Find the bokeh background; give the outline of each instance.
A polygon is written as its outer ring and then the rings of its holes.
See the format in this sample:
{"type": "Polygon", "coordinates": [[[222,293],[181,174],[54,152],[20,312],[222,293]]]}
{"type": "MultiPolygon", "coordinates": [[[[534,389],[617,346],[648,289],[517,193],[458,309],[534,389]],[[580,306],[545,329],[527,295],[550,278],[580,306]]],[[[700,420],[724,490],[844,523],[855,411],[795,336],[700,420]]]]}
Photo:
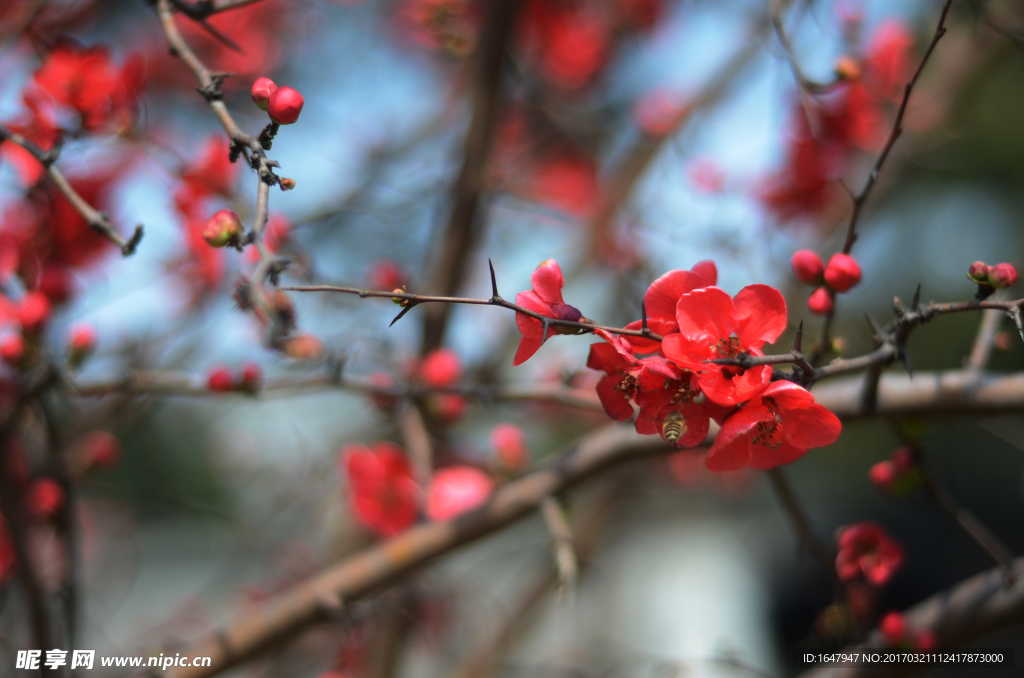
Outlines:
{"type": "MultiPolygon", "coordinates": [[[[791,329],[778,343],[786,350],[800,319],[816,335],[819,325],[787,263],[794,249],[811,248],[826,256],[840,248],[850,201],[841,186],[861,187],[895,111],[894,100],[880,95],[854,143],[827,151],[819,187],[796,183],[803,98],[761,1],[530,0],[517,30],[478,239],[462,294],[489,297],[488,256],[505,297],[526,289],[536,264],[555,257],[566,274],[565,298],[588,317],[613,326],[635,320],[646,285],[665,271],[713,258],[728,292],[757,281],[786,293],[791,329]],[[650,160],[629,180],[629,160],[646,149],[650,160]],[[747,49],[738,68],[723,68],[747,49]]],[[[349,441],[401,440],[398,426],[363,394],[326,388],[284,396],[70,398],[61,416],[114,432],[124,445],[119,466],[81,480],[81,646],[107,654],[139,654],[180,644],[373,539],[351,516],[338,451],[349,441]]],[[[202,383],[211,367],[256,361],[269,379],[325,374],[341,363],[347,374],[404,376],[421,342],[420,308],[388,328],[397,308],[383,299],[293,294],[300,326],[324,340],[326,360],[296,362],[264,347],[259,327],[232,299],[233,280],[253,266],[245,254],[204,251],[191,235],[195,222],[224,207],[252,219],[256,181],[246,167],[226,165],[223,134],[183,66],[169,55],[154,12],[141,1],[50,0],[31,18],[30,31],[11,32],[37,3],[12,1],[0,9],[0,121],[26,115],[23,93],[59,36],[109,48],[116,65],[142,55],[145,83],[131,124],[67,141],[59,164],[72,177],[107,177],[97,199],[123,230],[142,222],[146,237],[130,259],[109,248],[70,268],[74,291],[55,316],[49,340],[57,353],[71,324],[87,321],[98,330],[99,350],[78,375],[82,383],[110,382],[131,369],[175,370],[202,383]],[[188,176],[203,169],[225,183],[222,192],[187,201],[188,176]]],[[[235,51],[180,15],[178,23],[212,68],[228,72],[226,103],[244,129],[256,133],[267,121],[247,96],[252,80],[265,75],[304,93],[300,123],[282,129],[270,153],[298,187],[270,198],[292,266],[285,279],[374,287],[391,261],[410,291],[424,291],[436,263],[470,114],[468,88],[482,2],[429,0],[345,2],[266,0],[209,20],[240,47],[235,51]]],[[[626,467],[570,496],[571,513],[598,515],[578,590],[546,590],[501,649],[494,676],[794,675],[788,650],[814,634],[816,616],[830,601],[829,581],[798,543],[761,474],[709,475],[692,452],[626,467]]],[[[948,27],[907,109],[906,127],[862,216],[855,253],[865,281],[840,299],[835,330],[846,356],[874,347],[864,313],[887,320],[894,296],[957,301],[974,295],[963,274],[972,260],[1022,262],[1024,78],[1024,9],[1019,2],[954,2],[948,27]]],[[[352,612],[347,623],[318,628],[296,643],[232,675],[451,676],[550,573],[549,534],[537,517],[449,556],[352,612]],[[380,646],[388,631],[402,642],[380,646]]],[[[901,422],[872,420],[848,425],[837,445],[812,452],[786,470],[822,539],[853,520],[877,520],[906,547],[906,564],[882,595],[882,608],[900,609],[991,565],[985,553],[924,499],[881,497],[866,472],[901,444],[901,422]]],[[[874,54],[898,85],[917,64],[937,21],[937,2],[789,2],[782,16],[797,61],[809,80],[831,83],[837,58],[847,55],[868,69],[874,54]]],[[[922,445],[940,482],[1018,554],[1024,551],[1024,419],[1004,416],[922,422],[922,445]]],[[[496,308],[456,307],[444,342],[463,360],[463,383],[508,384],[566,380],[588,389],[587,337],[557,337],[521,368],[510,365],[518,338],[512,314],[496,308]]],[[[602,412],[523,403],[472,402],[444,435],[444,455],[486,464],[493,454],[488,435],[499,421],[522,425],[536,461],[607,419],[602,412]]],[[[961,314],[937,319],[914,333],[910,352],[917,370],[959,368],[970,350],[979,317],[961,314]]],[[[0,594],[0,665],[26,643],[22,600],[8,577],[0,594]]],[[[18,229],[27,181],[15,162],[0,162],[1,229],[18,229]]],[[[1024,350],[1010,323],[989,368],[1003,372],[1024,369],[1024,350]]],[[[978,644],[1024,648],[1024,629],[1017,627],[978,644]]],[[[836,111],[850,84],[811,101],[836,111]]]]}

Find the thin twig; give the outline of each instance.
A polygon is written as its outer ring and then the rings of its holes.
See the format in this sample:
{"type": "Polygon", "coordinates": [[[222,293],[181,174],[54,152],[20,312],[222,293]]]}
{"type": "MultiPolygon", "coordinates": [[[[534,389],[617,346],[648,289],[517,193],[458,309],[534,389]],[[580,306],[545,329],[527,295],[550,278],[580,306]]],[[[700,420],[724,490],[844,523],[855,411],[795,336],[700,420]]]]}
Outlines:
{"type": "Polygon", "coordinates": [[[564,508],[558,498],[551,496],[541,502],[541,513],[552,538],[552,550],[557,571],[560,590],[564,593],[571,592],[577,579],[579,568],[574,536],[570,525],[565,514],[564,508]]]}
{"type": "Polygon", "coordinates": [[[966,365],[967,369],[976,370],[984,369],[988,362],[991,355],[997,333],[1002,320],[1007,313],[999,309],[989,309],[984,311],[966,365]]]}
{"type": "MultiPolygon", "coordinates": [[[[903,130],[902,123],[912,90],[939,41],[947,31],[944,23],[953,0],[946,0],[933,36],[913,76],[905,85],[903,95],[887,140],[860,192],[852,196],[853,204],[842,252],[848,255],[857,239],[856,227],[864,205],[877,181],[880,172],[896,141],[901,135],[903,130]]],[[[830,332],[836,306],[835,302],[824,320],[819,340],[814,348],[810,361],[815,364],[831,350],[830,332]]]]}
{"type": "Polygon", "coordinates": [[[260,2],[262,0],[197,0],[191,3],[184,0],[171,0],[174,8],[191,19],[200,21],[218,13],[260,2]]]}
{"type": "Polygon", "coordinates": [[[661,342],[662,337],[649,331],[628,329],[594,324],[587,322],[551,318],[508,301],[496,295],[485,299],[426,295],[407,293],[368,290],[352,287],[325,285],[308,285],[306,286],[284,286],[279,289],[286,291],[311,292],[325,291],[356,295],[362,298],[382,298],[395,299],[409,302],[398,315],[395,320],[400,319],[412,308],[421,303],[483,305],[496,306],[512,310],[519,314],[528,316],[552,326],[575,328],[581,333],[591,333],[597,329],[620,335],[643,337],[661,342]]]}
{"type": "MultiPolygon", "coordinates": [[[[485,177],[498,120],[501,111],[502,73],[508,44],[523,0],[494,0],[486,5],[487,18],[480,37],[480,46],[476,54],[472,93],[473,101],[473,114],[466,140],[463,161],[455,186],[452,209],[442,242],[442,250],[430,289],[443,296],[451,296],[458,292],[464,280],[469,256],[481,230],[481,199],[485,186],[485,177]]],[[[429,309],[424,322],[421,353],[425,354],[441,345],[449,317],[450,307],[443,306],[429,309]]]]}
{"type": "Polygon", "coordinates": [[[971,539],[981,547],[1005,573],[1008,585],[1013,584],[1013,555],[995,534],[970,511],[961,505],[936,481],[922,449],[918,448],[918,467],[924,480],[924,486],[928,494],[938,507],[957,523],[971,539]]]}
{"type": "Polygon", "coordinates": [[[776,495],[789,517],[801,541],[808,549],[821,566],[829,580],[836,600],[842,600],[845,596],[843,584],[839,578],[835,565],[835,555],[829,547],[818,538],[804,510],[803,510],[781,468],[777,467],[766,471],[776,495]]]}
{"type": "Polygon", "coordinates": [[[143,225],[137,225],[132,237],[127,239],[118,231],[107,216],[90,205],[71,185],[55,164],[60,150],[45,151],[22,135],[0,126],[0,141],[6,141],[21,147],[33,156],[45,169],[50,180],[92,229],[98,232],[116,245],[124,256],[129,256],[134,253],[143,236],[143,225]]]}

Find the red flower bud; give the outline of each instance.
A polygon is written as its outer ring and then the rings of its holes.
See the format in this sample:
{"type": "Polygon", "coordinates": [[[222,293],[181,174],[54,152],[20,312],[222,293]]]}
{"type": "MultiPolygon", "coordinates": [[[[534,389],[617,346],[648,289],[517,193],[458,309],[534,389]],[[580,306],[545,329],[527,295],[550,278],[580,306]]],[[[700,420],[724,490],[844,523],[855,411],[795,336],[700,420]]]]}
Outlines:
{"type": "Polygon", "coordinates": [[[833,69],[837,77],[845,81],[852,81],[859,80],[862,74],[862,70],[858,62],[849,56],[843,55],[836,59],[833,65],[833,69]]]}
{"type": "Polygon", "coordinates": [[[90,325],[84,324],[73,326],[69,336],[68,345],[71,362],[78,365],[95,350],[96,342],[96,336],[95,331],[90,325]]]}
{"type": "Polygon", "coordinates": [[[263,380],[261,367],[257,364],[251,362],[246,364],[243,368],[239,385],[239,389],[247,393],[254,394],[258,392],[262,386],[263,380]]]}
{"type": "Polygon", "coordinates": [[[446,348],[439,348],[428,354],[419,365],[418,374],[419,379],[426,384],[433,387],[443,387],[450,386],[461,377],[461,360],[453,350],[446,348]]]}
{"type": "Polygon", "coordinates": [[[117,464],[121,456],[122,449],[119,440],[107,431],[97,430],[86,434],[79,439],[78,446],[83,452],[89,467],[99,470],[111,468],[117,464]]]}
{"type": "Polygon", "coordinates": [[[869,470],[869,479],[872,485],[882,494],[889,494],[891,491],[897,479],[899,472],[894,463],[890,459],[876,463],[869,470]]]}
{"type": "Polygon", "coordinates": [[[425,513],[430,520],[439,521],[449,519],[478,507],[487,501],[494,487],[493,481],[483,472],[475,468],[466,466],[453,466],[438,470],[434,474],[428,487],[425,513]]]}
{"type": "Polygon", "coordinates": [[[988,284],[997,289],[1004,289],[1012,286],[1017,281],[1017,273],[1014,267],[1008,263],[1001,263],[991,267],[988,272],[988,284]]]}
{"type": "Polygon", "coordinates": [[[226,367],[218,366],[210,370],[208,374],[207,386],[209,391],[216,392],[229,392],[235,389],[235,379],[231,372],[226,367]]]}
{"type": "Polygon", "coordinates": [[[52,518],[64,506],[65,496],[63,488],[53,479],[44,477],[37,480],[30,486],[26,500],[30,511],[36,519],[45,519],[52,518]]]}
{"type": "Polygon", "coordinates": [[[289,339],[284,342],[282,349],[285,354],[290,357],[303,360],[310,360],[319,359],[323,354],[323,344],[317,337],[311,334],[300,334],[289,339]]]}
{"type": "Polygon", "coordinates": [[[240,219],[236,213],[230,210],[220,210],[212,216],[210,220],[203,229],[203,238],[210,245],[214,247],[223,247],[230,244],[237,244],[238,240],[242,234],[243,228],[240,219]]]}
{"type": "Polygon", "coordinates": [[[826,315],[832,311],[834,305],[832,295],[825,287],[819,287],[811,294],[807,302],[808,308],[811,312],[817,315],[826,315]]]}
{"type": "Polygon", "coordinates": [[[530,458],[523,429],[515,424],[507,423],[500,423],[492,431],[490,438],[491,443],[499,462],[503,468],[513,471],[520,471],[529,465],[530,458]]]}
{"type": "Polygon", "coordinates": [[[810,250],[799,250],[792,255],[791,262],[792,269],[798,280],[810,285],[820,285],[825,268],[823,262],[817,254],[810,250]]]}
{"type": "Polygon", "coordinates": [[[287,87],[280,87],[270,95],[269,102],[267,110],[272,121],[278,124],[294,124],[298,119],[304,104],[303,97],[294,89],[287,87]]]}
{"type": "Polygon", "coordinates": [[[886,643],[890,646],[894,647],[901,644],[906,633],[906,626],[904,616],[898,612],[892,611],[883,616],[879,624],[879,629],[886,643]]]}
{"type": "Polygon", "coordinates": [[[256,80],[252,86],[251,95],[253,101],[260,110],[267,111],[270,97],[278,88],[276,84],[268,78],[263,77],[256,80]]]}
{"type": "Polygon", "coordinates": [[[847,291],[859,283],[861,279],[861,269],[853,258],[846,254],[838,253],[833,255],[825,269],[824,276],[826,284],[835,291],[841,293],[847,291]]]}
{"type": "Polygon", "coordinates": [[[987,284],[987,280],[990,267],[982,261],[975,261],[970,266],[967,275],[968,278],[974,282],[981,284],[987,284]]]}
{"type": "Polygon", "coordinates": [[[12,366],[21,366],[26,353],[26,346],[25,341],[22,335],[13,333],[5,336],[0,340],[0,357],[3,361],[12,366]]]}
{"type": "Polygon", "coordinates": [[[458,420],[463,414],[467,404],[465,398],[460,395],[452,393],[435,394],[428,402],[428,406],[439,420],[444,424],[451,424],[458,420]]]}
{"type": "Polygon", "coordinates": [[[17,317],[25,334],[30,335],[36,335],[41,331],[49,320],[51,313],[51,305],[46,295],[38,291],[33,291],[25,295],[17,311],[17,317]]]}

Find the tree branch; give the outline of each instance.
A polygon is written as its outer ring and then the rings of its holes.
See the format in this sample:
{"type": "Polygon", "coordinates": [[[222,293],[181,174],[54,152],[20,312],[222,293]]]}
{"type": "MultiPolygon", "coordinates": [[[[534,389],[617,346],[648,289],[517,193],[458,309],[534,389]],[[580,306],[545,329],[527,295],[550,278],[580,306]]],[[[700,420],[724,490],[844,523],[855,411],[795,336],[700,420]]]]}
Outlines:
{"type": "Polygon", "coordinates": [[[50,180],[86,222],[90,228],[98,232],[116,245],[124,256],[132,256],[143,236],[143,226],[138,224],[131,238],[126,239],[116,228],[107,216],[90,205],[72,186],[56,166],[59,150],[45,151],[22,135],[0,126],[0,142],[5,141],[19,146],[31,154],[45,169],[50,180]]]}
{"type": "MultiPolygon", "coordinates": [[[[502,71],[507,47],[523,0],[493,0],[488,4],[487,20],[480,38],[473,89],[473,115],[466,141],[464,159],[454,191],[454,202],[443,242],[443,250],[436,267],[431,289],[445,296],[453,296],[463,284],[468,256],[476,240],[481,211],[479,205],[485,184],[485,176],[500,110],[502,71]]],[[[450,310],[446,305],[428,311],[424,323],[421,353],[425,354],[442,344],[450,310]]]]}
{"type": "MultiPolygon", "coordinates": [[[[904,613],[907,627],[913,629],[929,629],[935,634],[939,648],[955,647],[963,645],[999,629],[1024,622],[1024,586],[1006,587],[1002,568],[995,568],[969,578],[920,602],[904,613]]],[[[832,668],[826,667],[815,668],[800,674],[800,678],[893,678],[920,670],[921,666],[913,663],[898,663],[882,667],[876,666],[832,668]]],[[[875,628],[863,645],[849,647],[840,653],[888,648],[880,631],[875,628]]],[[[1018,558],[1013,565],[1013,571],[1018,579],[1024,574],[1024,558],[1018,558]]]]}

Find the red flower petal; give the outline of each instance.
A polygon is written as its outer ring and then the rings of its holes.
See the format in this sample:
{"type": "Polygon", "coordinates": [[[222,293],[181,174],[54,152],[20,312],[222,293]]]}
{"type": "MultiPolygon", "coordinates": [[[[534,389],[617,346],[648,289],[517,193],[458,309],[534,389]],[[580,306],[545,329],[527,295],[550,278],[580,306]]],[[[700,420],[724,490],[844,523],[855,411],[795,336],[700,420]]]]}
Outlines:
{"type": "Polygon", "coordinates": [[[826,408],[815,403],[812,395],[797,385],[789,382],[779,381],[764,391],[763,397],[772,397],[778,406],[785,439],[795,445],[804,449],[827,446],[835,442],[841,433],[841,423],[835,415],[826,408]]]}
{"type": "Polygon", "coordinates": [[[690,270],[701,279],[702,287],[716,286],[717,282],[717,278],[718,274],[716,265],[710,260],[703,260],[694,265],[690,270]]]}
{"type": "Polygon", "coordinates": [[[752,445],[752,456],[749,466],[756,469],[765,470],[795,461],[806,453],[807,448],[799,447],[784,440],[775,448],[762,445],[752,445]]]}
{"type": "Polygon", "coordinates": [[[764,405],[751,403],[737,411],[727,418],[717,436],[707,456],[706,465],[709,470],[718,472],[738,469],[749,465],[753,457],[752,429],[760,422],[774,421],[774,417],[764,405]]]}
{"type": "Polygon", "coordinates": [[[669,320],[674,322],[676,314],[676,304],[682,295],[695,289],[706,286],[701,277],[692,271],[673,270],[656,279],[648,288],[644,297],[646,312],[649,319],[669,320]]]}
{"type": "Polygon", "coordinates": [[[690,292],[679,298],[676,307],[676,318],[682,335],[691,340],[704,339],[713,344],[724,338],[727,338],[736,327],[736,310],[730,297],[722,290],[716,287],[707,287],[690,292]]]}
{"type": "Polygon", "coordinates": [[[602,378],[598,383],[596,389],[598,396],[608,415],[617,421],[624,421],[633,416],[633,408],[622,392],[615,389],[621,381],[621,375],[609,374],[602,378]]]}
{"type": "Polygon", "coordinates": [[[706,397],[721,405],[736,405],[749,400],[757,395],[769,385],[772,372],[770,365],[752,367],[742,374],[727,378],[725,372],[720,368],[701,374],[699,384],[706,397]]]}
{"type": "MultiPolygon", "coordinates": [[[[517,366],[523,363],[531,357],[538,351],[542,344],[541,338],[521,337],[513,362],[513,366],[517,366]]],[[[542,328],[538,327],[537,335],[539,335],[542,328]]],[[[539,321],[534,321],[539,325],[539,321]]]]}
{"type": "MultiPolygon", "coordinates": [[[[661,352],[661,343],[655,340],[632,336],[622,336],[621,338],[631,345],[633,352],[641,354],[652,354],[661,352]]],[[[648,318],[648,327],[650,331],[664,337],[678,331],[673,312],[672,319],[648,318]]],[[[626,324],[625,329],[636,330],[642,330],[642,319],[626,324]]]]}
{"type": "Polygon", "coordinates": [[[744,348],[760,349],[764,342],[774,342],[786,328],[786,306],[783,296],[778,290],[766,285],[751,285],[742,289],[733,299],[737,313],[736,317],[738,322],[737,333],[744,348]]]}
{"type": "Polygon", "coordinates": [[[551,304],[564,303],[561,290],[564,286],[564,279],[558,263],[553,259],[548,259],[540,264],[531,275],[531,286],[540,299],[551,304]]]}
{"type": "Polygon", "coordinates": [[[610,374],[615,373],[621,369],[634,366],[637,361],[628,359],[624,356],[612,344],[600,342],[591,345],[587,363],[588,368],[606,371],[610,374]]]}

